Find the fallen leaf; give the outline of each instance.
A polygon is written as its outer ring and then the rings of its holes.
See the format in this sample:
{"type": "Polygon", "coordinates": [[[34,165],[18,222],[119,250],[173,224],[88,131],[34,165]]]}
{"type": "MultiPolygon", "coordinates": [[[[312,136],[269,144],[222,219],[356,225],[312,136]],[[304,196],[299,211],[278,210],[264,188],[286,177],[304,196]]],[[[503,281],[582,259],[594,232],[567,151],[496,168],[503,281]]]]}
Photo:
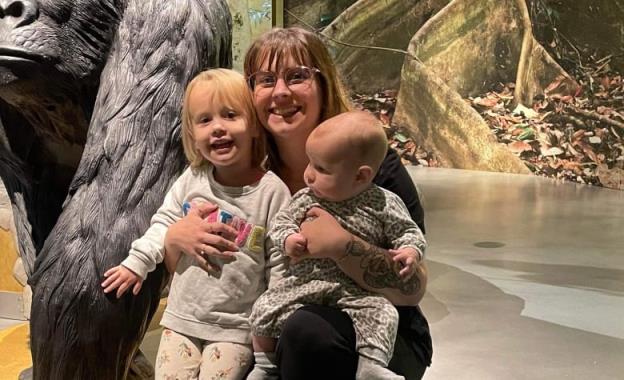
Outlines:
{"type": "Polygon", "coordinates": [[[380,112],[379,117],[380,121],[385,125],[389,125],[390,123],[390,118],[387,113],[388,112],[380,112]]]}
{"type": "Polygon", "coordinates": [[[548,156],[555,156],[563,154],[564,152],[561,148],[557,147],[551,147],[545,151],[543,155],[548,156]]]}
{"type": "Polygon", "coordinates": [[[596,163],[600,163],[600,162],[596,154],[589,144],[583,143],[585,142],[580,142],[579,144],[581,147],[586,156],[592,161],[596,163]]]}
{"type": "Polygon", "coordinates": [[[488,98],[482,98],[478,97],[474,99],[473,99],[472,103],[475,105],[482,106],[482,107],[491,108],[497,105],[499,101],[497,98],[492,98],[486,97],[488,98]]]}
{"type": "Polygon", "coordinates": [[[518,137],[519,140],[526,140],[533,139],[535,136],[535,132],[533,129],[529,128],[525,128],[521,134],[518,137]]]}
{"type": "Polygon", "coordinates": [[[541,111],[549,107],[549,103],[547,99],[544,99],[543,101],[537,102],[533,104],[533,109],[537,112],[541,111]]]}
{"type": "Polygon", "coordinates": [[[568,143],[564,143],[566,144],[561,145],[565,148],[569,155],[574,156],[581,156],[582,158],[582,154],[574,149],[572,145],[568,143]]]}
{"type": "Polygon", "coordinates": [[[604,90],[608,91],[610,87],[610,78],[607,76],[603,76],[600,81],[601,85],[602,86],[604,90]]]}
{"type": "Polygon", "coordinates": [[[521,141],[515,141],[507,145],[510,151],[513,153],[519,154],[526,151],[531,151],[533,150],[532,146],[525,142],[521,141]]]}
{"type": "Polygon", "coordinates": [[[581,166],[578,162],[566,160],[562,160],[562,166],[565,170],[569,170],[574,172],[577,176],[578,175],[583,172],[582,171],[581,166]]]}
{"type": "Polygon", "coordinates": [[[551,93],[560,86],[565,77],[561,75],[554,80],[544,89],[544,93],[547,94],[551,93]]]}
{"type": "Polygon", "coordinates": [[[589,137],[589,142],[592,144],[600,144],[602,141],[600,137],[596,136],[593,136],[589,137]]]}
{"type": "Polygon", "coordinates": [[[527,118],[529,119],[534,118],[538,116],[538,113],[532,109],[525,106],[521,104],[517,104],[519,105],[511,112],[515,115],[522,115],[527,118]]]}
{"type": "Polygon", "coordinates": [[[400,133],[395,133],[393,137],[398,141],[402,143],[404,143],[408,141],[408,138],[404,135],[400,133]]]}
{"type": "Polygon", "coordinates": [[[584,129],[580,129],[573,133],[572,140],[578,140],[584,137],[585,131],[584,129]]]}
{"type": "Polygon", "coordinates": [[[522,128],[517,128],[511,131],[511,133],[512,136],[517,136],[523,133],[524,131],[524,129],[522,128]]]}

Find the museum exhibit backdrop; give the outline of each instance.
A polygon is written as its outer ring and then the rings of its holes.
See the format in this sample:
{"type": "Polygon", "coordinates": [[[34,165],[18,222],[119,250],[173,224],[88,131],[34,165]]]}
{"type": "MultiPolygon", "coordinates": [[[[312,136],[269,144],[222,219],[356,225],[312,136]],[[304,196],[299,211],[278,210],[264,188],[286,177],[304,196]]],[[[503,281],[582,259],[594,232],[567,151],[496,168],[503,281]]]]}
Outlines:
{"type": "MultiPolygon", "coordinates": [[[[559,181],[624,190],[624,0],[578,0],[573,2],[549,0],[273,0],[227,0],[231,17],[231,65],[241,71],[245,51],[254,38],[274,25],[295,26],[316,30],[323,35],[338,65],[355,106],[372,111],[385,126],[392,146],[398,150],[406,165],[492,171],[544,176],[559,181]]],[[[7,87],[0,89],[0,144],[5,151],[19,157],[26,166],[16,169],[5,155],[0,163],[0,257],[0,318],[28,319],[31,292],[26,283],[33,263],[23,260],[23,239],[16,226],[31,225],[14,212],[23,200],[11,191],[20,177],[17,170],[25,170],[31,177],[34,191],[45,192],[59,204],[59,209],[45,215],[46,233],[51,230],[61,212],[60,207],[82,154],[84,137],[80,143],[48,145],[46,154],[16,147],[14,140],[36,138],[37,128],[28,127],[22,136],[16,134],[6,125],[17,121],[32,126],[33,120],[25,120],[11,104],[17,95],[7,87]],[[36,188],[51,176],[67,177],[63,183],[43,188],[36,188]],[[37,163],[54,157],[54,174],[47,173],[37,163]]],[[[0,39],[6,41],[11,30],[22,27],[27,19],[39,16],[36,0],[16,0],[22,7],[0,5],[2,13],[0,39]]],[[[80,110],[83,119],[90,120],[93,105],[80,110]]],[[[44,233],[33,246],[36,252],[47,238],[44,233]]],[[[90,38],[87,29],[83,38],[90,38]]]]}

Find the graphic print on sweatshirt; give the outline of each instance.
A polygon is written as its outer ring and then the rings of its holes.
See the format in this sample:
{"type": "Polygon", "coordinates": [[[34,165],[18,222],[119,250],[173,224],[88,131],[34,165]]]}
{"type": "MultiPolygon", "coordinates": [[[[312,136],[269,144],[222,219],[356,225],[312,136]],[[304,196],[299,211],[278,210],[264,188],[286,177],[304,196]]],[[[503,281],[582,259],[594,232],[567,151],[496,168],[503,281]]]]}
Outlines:
{"type": "MultiPolygon", "coordinates": [[[[252,224],[224,209],[218,208],[203,219],[209,222],[220,222],[230,226],[237,230],[237,236],[234,243],[239,247],[245,248],[254,253],[263,253],[265,232],[265,227],[252,224]]],[[[182,206],[183,215],[186,216],[191,208],[208,201],[201,199],[194,199],[191,201],[185,201],[182,206]]]]}

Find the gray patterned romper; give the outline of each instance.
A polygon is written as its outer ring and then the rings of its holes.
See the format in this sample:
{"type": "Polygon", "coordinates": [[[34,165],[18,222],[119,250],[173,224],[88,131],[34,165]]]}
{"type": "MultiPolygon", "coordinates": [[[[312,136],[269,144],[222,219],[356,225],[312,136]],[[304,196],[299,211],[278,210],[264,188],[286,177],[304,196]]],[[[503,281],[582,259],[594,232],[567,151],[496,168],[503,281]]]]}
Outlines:
{"type": "MultiPolygon", "coordinates": [[[[395,307],[385,298],[360,287],[330,259],[309,259],[289,267],[283,279],[261,295],[255,303],[250,318],[253,334],[257,336],[278,337],[284,323],[293,312],[306,304],[314,304],[336,307],[346,312],[353,321],[356,334],[356,348],[359,354],[387,365],[392,355],[398,324],[398,313],[395,307]]],[[[269,233],[275,244],[283,252],[285,240],[290,234],[299,232],[299,225],[310,208],[318,206],[332,214],[345,229],[369,243],[382,248],[395,248],[412,247],[424,254],[426,244],[422,232],[412,220],[406,207],[398,196],[373,184],[369,189],[346,201],[332,202],[318,198],[307,188],[296,193],[288,206],[279,212],[269,233]]]]}

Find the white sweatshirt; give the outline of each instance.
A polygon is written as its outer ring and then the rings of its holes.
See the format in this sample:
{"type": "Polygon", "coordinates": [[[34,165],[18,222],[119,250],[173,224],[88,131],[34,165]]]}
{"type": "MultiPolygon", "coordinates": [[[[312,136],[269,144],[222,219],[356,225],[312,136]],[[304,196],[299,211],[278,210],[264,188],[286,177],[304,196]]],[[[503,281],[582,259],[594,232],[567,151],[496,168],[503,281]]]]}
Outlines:
{"type": "Polygon", "coordinates": [[[251,341],[248,319],[253,303],[269,284],[281,278],[285,268],[282,258],[266,235],[275,214],[290,201],[290,193],[286,185],[272,172],[267,172],[257,184],[241,187],[225,187],[216,182],[212,174],[212,169],[192,169],[188,168],[176,181],[166,196],[163,204],[151,220],[151,225],[144,235],[133,242],[129,256],[121,264],[144,278],[164,259],[164,239],[168,226],[182,218],[192,202],[209,201],[220,208],[208,217],[209,221],[221,221],[232,226],[239,231],[236,242],[240,247],[233,262],[211,258],[211,263],[220,267],[221,273],[216,276],[205,272],[189,255],[182,255],[175,272],[161,325],[180,333],[205,340],[231,342],[247,344],[251,341]]]}

